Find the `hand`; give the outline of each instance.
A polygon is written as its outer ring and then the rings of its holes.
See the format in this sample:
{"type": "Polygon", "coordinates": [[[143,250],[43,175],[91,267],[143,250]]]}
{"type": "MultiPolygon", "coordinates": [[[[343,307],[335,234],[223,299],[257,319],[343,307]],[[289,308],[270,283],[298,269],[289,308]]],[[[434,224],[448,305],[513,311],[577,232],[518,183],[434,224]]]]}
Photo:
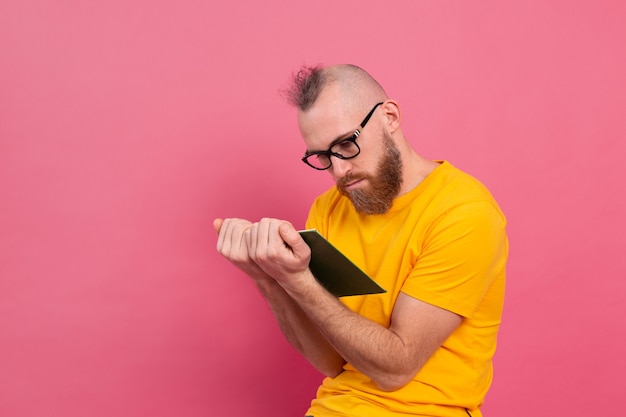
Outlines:
{"type": "Polygon", "coordinates": [[[233,264],[252,278],[258,283],[262,280],[272,279],[249,257],[248,245],[250,230],[252,223],[246,220],[233,218],[229,219],[216,218],[213,223],[214,229],[218,234],[217,251],[233,264]]]}
{"type": "Polygon", "coordinates": [[[248,253],[252,260],[266,273],[273,278],[283,286],[295,284],[294,280],[301,278],[307,273],[311,254],[309,246],[304,241],[296,230],[289,222],[276,219],[264,218],[259,222],[252,225],[249,230],[248,241],[248,253]]]}

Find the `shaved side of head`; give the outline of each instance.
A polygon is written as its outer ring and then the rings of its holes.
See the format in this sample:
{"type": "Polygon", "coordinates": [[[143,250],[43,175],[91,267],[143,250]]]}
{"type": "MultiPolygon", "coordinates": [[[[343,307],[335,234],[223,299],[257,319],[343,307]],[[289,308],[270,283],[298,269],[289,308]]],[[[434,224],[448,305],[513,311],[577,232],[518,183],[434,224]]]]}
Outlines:
{"type": "Polygon", "coordinates": [[[358,66],[347,64],[326,67],[329,79],[334,81],[339,89],[340,96],[348,108],[353,108],[359,112],[363,111],[362,106],[370,106],[377,102],[385,101],[389,98],[381,85],[368,73],[358,66]]]}

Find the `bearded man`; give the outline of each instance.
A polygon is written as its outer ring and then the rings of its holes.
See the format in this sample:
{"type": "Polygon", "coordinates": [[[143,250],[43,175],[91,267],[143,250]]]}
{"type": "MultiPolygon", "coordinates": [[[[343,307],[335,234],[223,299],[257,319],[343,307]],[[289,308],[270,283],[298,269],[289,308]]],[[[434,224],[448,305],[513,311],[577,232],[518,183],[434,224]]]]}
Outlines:
{"type": "Polygon", "coordinates": [[[329,172],[336,184],[314,201],[305,227],[314,228],[385,289],[386,293],[336,298],[317,282],[309,269],[310,249],[288,221],[267,218],[255,223],[242,219],[215,219],[214,226],[219,235],[216,249],[225,257],[250,276],[268,302],[287,340],[325,375],[306,416],[478,416],[493,375],[492,361],[502,314],[508,246],[505,218],[491,194],[479,181],[445,161],[431,161],[418,154],[407,141],[400,126],[402,118],[399,103],[389,98],[381,86],[364,70],[352,65],[303,68],[295,75],[287,99],[298,108],[298,125],[306,147],[303,161],[316,170],[329,172]]]}

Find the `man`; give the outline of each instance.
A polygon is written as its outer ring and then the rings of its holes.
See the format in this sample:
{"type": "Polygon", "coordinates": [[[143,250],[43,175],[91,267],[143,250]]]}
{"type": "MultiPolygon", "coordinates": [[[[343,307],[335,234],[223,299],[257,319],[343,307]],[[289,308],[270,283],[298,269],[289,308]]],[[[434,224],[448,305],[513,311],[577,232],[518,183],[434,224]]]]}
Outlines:
{"type": "Polygon", "coordinates": [[[251,277],[268,302],[287,340],[326,376],[306,416],[481,416],[480,408],[492,379],[492,362],[502,310],[508,245],[504,217],[490,193],[476,180],[447,163],[427,160],[412,150],[400,127],[402,116],[399,106],[363,69],[350,65],[325,67],[303,68],[295,77],[288,99],[298,107],[298,124],[307,149],[303,161],[315,169],[328,171],[337,184],[318,198],[311,209],[306,227],[316,229],[387,290],[384,294],[345,297],[340,300],[330,294],[314,278],[308,267],[311,251],[290,222],[266,218],[255,224],[243,219],[216,219],[214,225],[219,234],[217,246],[219,252],[251,277]]]}

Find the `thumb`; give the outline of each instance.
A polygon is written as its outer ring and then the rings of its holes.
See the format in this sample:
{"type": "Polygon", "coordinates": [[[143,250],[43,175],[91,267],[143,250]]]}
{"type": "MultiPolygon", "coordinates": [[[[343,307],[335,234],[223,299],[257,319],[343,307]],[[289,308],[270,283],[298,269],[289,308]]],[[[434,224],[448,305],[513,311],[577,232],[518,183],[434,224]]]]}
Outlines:
{"type": "Polygon", "coordinates": [[[296,229],[288,222],[284,222],[279,228],[278,230],[281,237],[291,248],[294,254],[299,258],[306,258],[310,256],[310,248],[302,238],[296,229]]]}
{"type": "Polygon", "coordinates": [[[221,228],[224,221],[224,219],[220,218],[216,218],[213,222],[213,226],[216,233],[219,234],[221,228]]]}

